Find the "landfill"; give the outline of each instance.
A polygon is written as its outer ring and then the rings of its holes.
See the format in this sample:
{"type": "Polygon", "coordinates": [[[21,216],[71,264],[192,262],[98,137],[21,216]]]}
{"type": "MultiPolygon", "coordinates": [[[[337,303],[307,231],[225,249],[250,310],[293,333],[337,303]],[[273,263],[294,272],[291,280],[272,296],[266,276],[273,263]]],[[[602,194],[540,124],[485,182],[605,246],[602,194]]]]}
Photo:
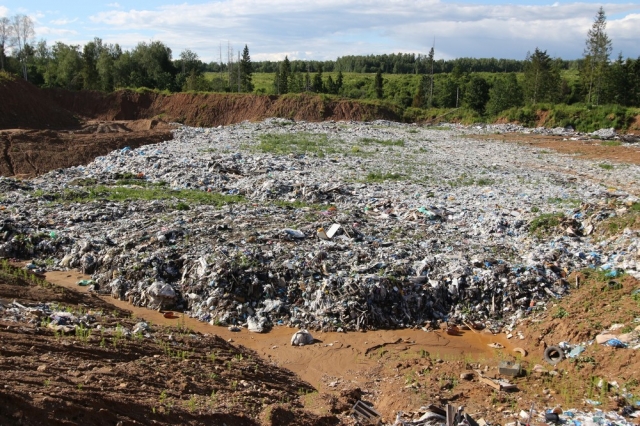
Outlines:
{"type": "MultiPolygon", "coordinates": [[[[180,311],[206,322],[264,332],[276,324],[308,330],[343,331],[407,327],[435,328],[439,322],[478,325],[494,332],[513,329],[518,319],[571,291],[570,273],[589,267],[605,271],[612,280],[623,273],[640,278],[640,239],[636,231],[626,230],[613,238],[595,239],[592,234],[599,223],[637,207],[637,195],[624,190],[640,180],[640,168],[634,164],[604,169],[596,162],[563,155],[547,155],[531,147],[472,137],[477,133],[544,132],[513,125],[445,126],[434,128],[384,121],[312,123],[270,118],[262,122],[214,128],[179,127],[172,140],[153,145],[115,151],[84,166],[56,170],[31,180],[0,178],[0,257],[31,261],[27,267],[35,272],[78,269],[92,277],[78,285],[148,308],[180,311]],[[606,173],[606,182],[617,182],[616,189],[598,179],[606,173]]],[[[545,129],[550,134],[578,137],[571,129],[545,129]]]]}

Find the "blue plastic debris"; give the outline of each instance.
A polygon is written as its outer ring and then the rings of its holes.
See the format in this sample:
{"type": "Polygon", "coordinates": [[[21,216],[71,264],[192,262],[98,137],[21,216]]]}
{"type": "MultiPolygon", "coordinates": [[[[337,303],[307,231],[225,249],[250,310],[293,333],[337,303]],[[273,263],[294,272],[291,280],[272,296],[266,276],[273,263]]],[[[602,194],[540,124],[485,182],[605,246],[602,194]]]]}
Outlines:
{"type": "Polygon", "coordinates": [[[575,358],[579,356],[585,349],[585,347],[581,345],[578,345],[572,349],[567,355],[568,358],[575,358]]]}
{"type": "Polygon", "coordinates": [[[628,345],[617,339],[611,339],[606,342],[605,341],[605,345],[617,348],[626,348],[629,346],[628,345]]]}

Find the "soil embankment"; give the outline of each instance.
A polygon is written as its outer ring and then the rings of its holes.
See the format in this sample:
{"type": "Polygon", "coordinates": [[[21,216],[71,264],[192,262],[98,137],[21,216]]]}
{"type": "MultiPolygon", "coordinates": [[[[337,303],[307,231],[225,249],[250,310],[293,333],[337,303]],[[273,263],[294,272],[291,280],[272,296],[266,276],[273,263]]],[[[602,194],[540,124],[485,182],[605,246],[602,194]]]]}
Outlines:
{"type": "Polygon", "coordinates": [[[77,127],[79,122],[70,111],[62,107],[46,96],[41,90],[29,83],[19,78],[12,79],[3,74],[0,77],[0,129],[56,129],[77,127]]]}
{"type": "Polygon", "coordinates": [[[390,109],[379,106],[346,100],[336,100],[313,95],[301,95],[279,96],[244,94],[208,94],[180,93],[169,95],[154,92],[140,93],[125,90],[109,94],[87,91],[74,92],[63,90],[49,90],[44,91],[52,101],[77,115],[94,119],[107,120],[131,120],[157,118],[167,121],[175,121],[192,126],[208,127],[233,124],[247,120],[258,121],[271,117],[279,117],[305,121],[348,120],[362,121],[378,119],[400,120],[400,116],[390,109]]]}

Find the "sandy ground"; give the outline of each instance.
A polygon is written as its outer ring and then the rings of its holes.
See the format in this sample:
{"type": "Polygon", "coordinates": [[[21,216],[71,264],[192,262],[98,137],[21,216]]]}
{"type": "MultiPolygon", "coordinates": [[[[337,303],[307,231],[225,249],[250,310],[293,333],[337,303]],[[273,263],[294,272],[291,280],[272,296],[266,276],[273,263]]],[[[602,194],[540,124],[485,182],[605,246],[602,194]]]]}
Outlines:
{"type": "MultiPolygon", "coordinates": [[[[235,344],[244,346],[255,351],[260,355],[293,372],[320,391],[331,391],[329,384],[338,378],[354,387],[366,388],[372,379],[367,373],[371,370],[379,367],[379,359],[367,356],[372,350],[382,346],[388,350],[417,353],[426,351],[440,358],[468,356],[474,358],[501,358],[495,349],[487,346],[491,343],[500,343],[506,347],[501,352],[509,353],[515,346],[503,334],[494,335],[485,331],[463,330],[456,336],[449,335],[443,330],[428,332],[418,329],[380,330],[360,333],[335,333],[311,332],[317,342],[311,346],[297,347],[290,345],[291,338],[297,329],[286,327],[276,327],[267,333],[253,333],[243,328],[240,332],[233,332],[222,326],[214,326],[175,312],[174,318],[168,319],[161,312],[133,306],[127,302],[105,296],[99,296],[105,301],[125,310],[130,310],[134,316],[158,324],[170,326],[181,325],[200,333],[217,335],[235,344]]],[[[86,287],[80,287],[76,284],[79,280],[91,278],[79,273],[53,271],[46,274],[47,280],[55,284],[87,293],[86,287]]]]}

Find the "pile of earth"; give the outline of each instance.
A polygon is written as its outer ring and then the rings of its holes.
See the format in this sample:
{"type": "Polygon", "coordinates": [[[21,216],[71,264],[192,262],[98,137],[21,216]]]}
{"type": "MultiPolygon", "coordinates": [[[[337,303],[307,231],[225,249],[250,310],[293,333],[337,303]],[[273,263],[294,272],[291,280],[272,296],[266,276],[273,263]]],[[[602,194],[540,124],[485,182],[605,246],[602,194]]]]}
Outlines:
{"type": "Polygon", "coordinates": [[[138,120],[127,122],[89,122],[73,127],[69,130],[0,130],[0,176],[34,177],[55,169],[87,164],[97,157],[105,155],[114,150],[126,147],[135,148],[172,139],[172,126],[164,122],[156,120],[138,120]]]}
{"type": "Polygon", "coordinates": [[[145,118],[159,118],[166,121],[173,121],[196,127],[212,127],[237,123],[244,121],[259,121],[272,117],[277,117],[308,121],[344,120],[364,121],[376,119],[385,119],[400,121],[401,117],[391,109],[381,106],[343,99],[334,99],[308,94],[277,96],[273,95],[198,93],[179,93],[168,95],[150,91],[141,93],[128,90],[119,91],[108,94],[92,91],[71,91],[58,89],[44,91],[51,101],[80,116],[103,120],[135,120],[145,118]]]}

